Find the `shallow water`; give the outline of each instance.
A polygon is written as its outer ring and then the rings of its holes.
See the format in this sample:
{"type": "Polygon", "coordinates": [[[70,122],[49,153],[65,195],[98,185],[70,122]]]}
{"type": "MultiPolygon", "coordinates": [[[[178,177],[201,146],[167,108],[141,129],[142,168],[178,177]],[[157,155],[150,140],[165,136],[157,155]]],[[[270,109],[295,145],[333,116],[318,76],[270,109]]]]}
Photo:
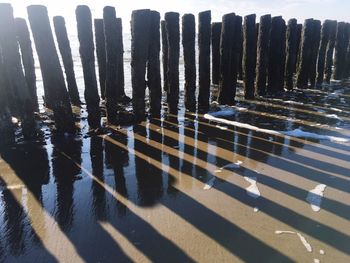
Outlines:
{"type": "Polygon", "coordinates": [[[235,107],[213,106],[209,114],[220,120],[208,120],[204,115],[185,112],[181,106],[177,116],[164,113],[161,119],[147,120],[137,125],[124,127],[110,127],[109,134],[91,137],[86,136],[87,126],[85,118],[80,119],[81,132],[76,136],[53,136],[47,126],[42,127],[46,135],[34,142],[19,142],[15,145],[1,149],[0,168],[0,261],[7,262],[78,262],[82,261],[93,262],[192,262],[234,262],[238,261],[261,262],[314,262],[349,262],[350,258],[350,159],[349,155],[350,145],[350,89],[347,83],[326,87],[323,91],[311,90],[286,93],[283,98],[264,98],[257,101],[246,101],[239,95],[239,101],[235,107]],[[306,198],[320,183],[327,186],[318,198],[319,210],[315,212],[306,198]],[[344,141],[333,141],[330,137],[344,138],[344,141]],[[335,113],[339,118],[328,117],[335,113]]]}

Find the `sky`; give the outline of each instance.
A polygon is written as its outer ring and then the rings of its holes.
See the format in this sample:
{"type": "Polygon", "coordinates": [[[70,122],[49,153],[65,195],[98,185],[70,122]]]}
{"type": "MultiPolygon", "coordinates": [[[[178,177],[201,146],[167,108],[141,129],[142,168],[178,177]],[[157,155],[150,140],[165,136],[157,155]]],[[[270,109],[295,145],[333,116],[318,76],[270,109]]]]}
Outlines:
{"type": "Polygon", "coordinates": [[[88,0],[84,1],[80,0],[10,0],[6,1],[0,0],[0,2],[4,2],[11,3],[14,9],[14,16],[27,18],[26,6],[33,4],[39,4],[47,6],[50,16],[61,15],[65,17],[69,31],[75,30],[75,9],[77,5],[84,4],[90,7],[94,18],[101,18],[103,7],[107,5],[114,6],[116,9],[117,16],[122,18],[124,29],[129,31],[130,28],[129,23],[132,10],[147,8],[158,11],[162,18],[165,12],[170,11],[179,12],[181,16],[186,13],[192,13],[196,15],[201,11],[212,10],[212,22],[221,21],[222,14],[234,12],[239,15],[243,16],[254,13],[257,15],[257,21],[260,15],[269,14],[273,16],[282,15],[286,21],[291,18],[297,18],[299,23],[302,23],[305,18],[313,18],[322,20],[327,19],[331,19],[350,22],[350,0],[178,0],[172,1],[162,0],[88,0]]]}

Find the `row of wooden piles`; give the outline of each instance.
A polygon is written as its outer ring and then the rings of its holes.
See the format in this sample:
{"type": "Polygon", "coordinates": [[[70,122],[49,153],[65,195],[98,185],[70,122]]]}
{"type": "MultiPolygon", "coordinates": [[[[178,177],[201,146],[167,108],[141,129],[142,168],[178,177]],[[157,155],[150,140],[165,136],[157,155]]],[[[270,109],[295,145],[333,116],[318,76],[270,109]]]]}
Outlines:
{"type": "MultiPolygon", "coordinates": [[[[211,23],[211,11],[205,11],[198,14],[198,89],[197,91],[196,34],[195,16],[191,14],[182,15],[182,41],[185,72],[185,105],[188,110],[195,111],[197,106],[200,111],[207,111],[210,105],[211,83],[218,84],[217,100],[222,104],[234,104],[238,77],[243,80],[245,97],[249,99],[268,94],[277,94],[287,89],[312,87],[330,81],[331,75],[336,79],[342,79],[350,76],[350,50],[349,46],[350,24],[327,20],[322,25],[319,20],[307,19],[302,27],[295,19],[289,20],[287,26],[281,17],[262,16],[258,25],[254,13],[243,18],[232,13],[224,15],[221,23],[211,23]],[[333,53],[335,48],[335,59],[333,64],[333,53]]],[[[145,9],[133,11],[131,19],[131,61],[132,103],[135,119],[143,119],[146,113],[145,90],[149,89],[149,113],[153,116],[160,116],[162,93],[160,53],[162,43],[163,89],[166,93],[170,112],[177,112],[179,97],[180,15],[175,12],[165,13],[164,20],[160,22],[160,13],[145,9]]],[[[77,30],[80,45],[79,49],[84,77],[84,96],[87,108],[89,125],[93,129],[98,129],[101,124],[100,97],[105,100],[107,120],[111,123],[119,123],[120,103],[129,102],[124,90],[123,45],[122,22],[116,15],[114,7],[104,7],[102,19],[93,20],[88,6],[78,6],[76,10],[77,30]],[[100,95],[99,96],[95,67],[95,44],[99,74],[100,95]],[[94,45],[93,25],[95,33],[94,45]]],[[[38,134],[34,114],[39,108],[37,97],[35,69],[30,35],[26,20],[13,17],[13,11],[10,4],[0,4],[0,125],[1,141],[13,141],[14,136],[12,120],[13,116],[19,119],[24,137],[31,138],[38,134]]],[[[59,59],[46,7],[34,5],[27,8],[29,22],[37,54],[39,59],[45,94],[44,99],[45,106],[53,111],[55,126],[59,132],[75,132],[75,126],[71,105],[81,106],[73,65],[72,55],[64,18],[60,16],[53,17],[53,22],[59,49],[62,58],[65,78],[59,59]]]]}

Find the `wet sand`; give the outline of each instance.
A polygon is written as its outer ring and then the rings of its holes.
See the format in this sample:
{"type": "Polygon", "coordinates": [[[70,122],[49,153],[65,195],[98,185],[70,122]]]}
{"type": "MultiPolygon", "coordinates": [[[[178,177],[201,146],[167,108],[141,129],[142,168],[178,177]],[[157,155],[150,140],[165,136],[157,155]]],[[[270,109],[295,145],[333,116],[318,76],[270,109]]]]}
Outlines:
{"type": "Polygon", "coordinates": [[[162,118],[147,120],[137,125],[123,127],[111,126],[108,134],[90,137],[86,136],[87,124],[83,112],[80,122],[81,130],[77,136],[55,136],[44,126],[45,135],[33,143],[19,141],[16,145],[1,148],[0,169],[0,262],[241,262],[350,262],[350,252],[350,89],[347,84],[333,86],[320,90],[295,91],[284,95],[283,99],[265,98],[250,102],[240,97],[236,107],[213,106],[209,115],[187,113],[181,104],[178,116],[164,113],[162,118]]]}

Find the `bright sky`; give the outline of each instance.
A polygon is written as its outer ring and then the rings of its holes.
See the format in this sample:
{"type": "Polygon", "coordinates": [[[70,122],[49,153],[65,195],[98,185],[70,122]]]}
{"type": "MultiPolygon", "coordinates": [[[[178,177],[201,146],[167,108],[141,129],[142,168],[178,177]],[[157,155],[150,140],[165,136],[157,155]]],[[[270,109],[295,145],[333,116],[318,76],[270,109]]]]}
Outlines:
{"type": "Polygon", "coordinates": [[[125,31],[129,31],[129,23],[131,15],[131,11],[137,9],[147,8],[159,11],[162,17],[166,11],[178,11],[181,15],[188,12],[197,15],[199,11],[212,10],[212,21],[220,21],[223,14],[231,12],[244,16],[252,13],[256,13],[258,17],[264,14],[281,15],[286,19],[293,18],[297,18],[299,23],[308,18],[313,18],[323,20],[327,18],[332,19],[346,21],[350,21],[350,0],[174,0],[172,1],[162,0],[88,0],[84,1],[80,0],[10,0],[6,1],[0,0],[0,2],[11,2],[16,16],[27,18],[26,10],[26,6],[33,4],[40,4],[48,6],[49,16],[60,15],[65,17],[70,31],[75,29],[75,7],[80,4],[88,5],[91,8],[94,18],[102,17],[102,10],[104,6],[109,5],[116,7],[117,16],[122,18],[125,31]]]}

